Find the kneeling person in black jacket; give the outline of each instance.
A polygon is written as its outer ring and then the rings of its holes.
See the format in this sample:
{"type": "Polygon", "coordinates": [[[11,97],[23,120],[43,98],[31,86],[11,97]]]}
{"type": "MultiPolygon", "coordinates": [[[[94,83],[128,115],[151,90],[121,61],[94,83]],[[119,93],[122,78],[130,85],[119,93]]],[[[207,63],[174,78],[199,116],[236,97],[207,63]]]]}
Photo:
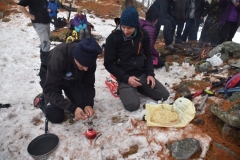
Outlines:
{"type": "Polygon", "coordinates": [[[64,110],[67,110],[73,114],[77,120],[84,119],[91,117],[94,113],[93,106],[94,104],[95,90],[94,86],[95,82],[96,60],[98,55],[101,54],[102,50],[101,48],[95,40],[91,38],[87,38],[79,42],[75,41],[71,43],[63,43],[55,47],[46,57],[41,65],[40,74],[39,73],[41,80],[40,84],[42,87],[45,101],[45,105],[40,106],[43,111],[46,115],[49,120],[53,123],[59,123],[63,121],[64,117],[64,110]],[[63,90],[67,98],[66,100],[62,94],[63,90]]]}

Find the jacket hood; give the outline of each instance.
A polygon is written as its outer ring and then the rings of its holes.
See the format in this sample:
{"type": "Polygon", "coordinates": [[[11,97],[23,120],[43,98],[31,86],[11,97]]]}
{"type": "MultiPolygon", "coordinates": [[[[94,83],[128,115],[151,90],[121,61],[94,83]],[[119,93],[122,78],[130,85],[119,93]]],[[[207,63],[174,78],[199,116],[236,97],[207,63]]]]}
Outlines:
{"type": "Polygon", "coordinates": [[[149,21],[141,19],[139,21],[141,29],[142,28],[145,26],[153,26],[153,24],[149,21]]]}

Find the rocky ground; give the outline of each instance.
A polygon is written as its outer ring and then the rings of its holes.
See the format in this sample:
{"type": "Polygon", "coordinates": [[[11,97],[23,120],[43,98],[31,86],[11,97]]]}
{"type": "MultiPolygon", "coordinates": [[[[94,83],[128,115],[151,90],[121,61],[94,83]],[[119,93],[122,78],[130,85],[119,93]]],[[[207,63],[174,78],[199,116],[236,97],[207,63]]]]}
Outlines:
{"type": "MultiPolygon", "coordinates": [[[[203,132],[208,134],[212,139],[211,146],[207,154],[206,159],[217,160],[227,159],[230,160],[240,159],[240,108],[240,103],[239,99],[240,95],[238,93],[234,94],[235,98],[226,101],[222,94],[214,94],[218,98],[223,100],[219,103],[209,100],[207,102],[207,106],[204,114],[197,115],[193,121],[194,124],[199,126],[203,132]],[[232,125],[233,121],[235,125],[232,125]]],[[[177,49],[176,52],[170,52],[164,49],[164,43],[161,37],[159,37],[155,45],[167,62],[166,67],[172,64],[172,62],[177,62],[181,64],[184,62],[190,63],[197,66],[206,63],[201,61],[204,60],[209,56],[210,57],[220,51],[223,53],[221,57],[223,60],[224,65],[230,65],[238,62],[240,57],[240,45],[235,43],[226,43],[217,48],[212,48],[206,44],[200,44],[197,42],[191,42],[181,45],[174,45],[177,49]],[[205,53],[206,57],[200,57],[205,53]]],[[[98,2],[90,1],[82,1],[76,0],[76,3],[72,6],[76,8],[79,6],[88,10],[88,12],[94,12],[95,15],[106,19],[112,19],[116,17],[119,17],[122,10],[122,6],[123,2],[118,0],[102,0],[98,2]]],[[[177,90],[176,98],[184,95],[186,90],[193,90],[191,89],[200,90],[211,85],[210,78],[213,77],[210,73],[206,73],[202,81],[187,82],[183,79],[181,84],[175,87],[176,92],[177,90]],[[180,88],[184,86],[187,85],[183,92],[180,88]]],[[[16,13],[16,3],[12,0],[0,0],[0,17],[5,22],[7,15],[16,13]]],[[[52,32],[53,36],[61,37],[63,42],[70,33],[68,29],[64,28],[57,32],[52,32]]],[[[207,64],[198,70],[196,67],[196,75],[201,74],[213,68],[207,66],[207,64]]],[[[232,67],[228,69],[229,76],[240,72],[239,67],[232,67]]],[[[138,4],[138,10],[141,16],[144,17],[144,10],[147,9],[138,4]]],[[[197,154],[190,158],[199,157],[199,155],[197,154]]],[[[221,77],[218,73],[215,78],[221,77]]],[[[199,104],[195,105],[199,107],[199,104]]]]}

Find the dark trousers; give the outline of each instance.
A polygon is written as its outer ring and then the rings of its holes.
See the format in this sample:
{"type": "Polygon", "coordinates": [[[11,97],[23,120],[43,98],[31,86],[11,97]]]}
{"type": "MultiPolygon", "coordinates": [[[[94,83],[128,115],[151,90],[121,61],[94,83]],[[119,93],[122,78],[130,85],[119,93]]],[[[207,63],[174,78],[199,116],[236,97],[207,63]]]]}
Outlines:
{"type": "Polygon", "coordinates": [[[200,24],[195,21],[195,19],[189,18],[186,19],[186,23],[182,36],[182,41],[186,42],[188,38],[188,41],[195,40],[197,40],[197,35],[199,27],[200,24]]]}
{"type": "Polygon", "coordinates": [[[175,42],[181,42],[181,37],[184,26],[184,22],[177,22],[177,28],[175,42]]]}
{"type": "Polygon", "coordinates": [[[174,32],[175,32],[176,24],[175,20],[173,18],[171,19],[167,19],[159,18],[159,19],[155,26],[157,31],[156,36],[158,36],[160,29],[161,25],[163,25],[164,26],[163,33],[164,38],[166,46],[167,45],[168,45],[172,44],[173,40],[174,32]]]}
{"type": "MultiPolygon", "coordinates": [[[[78,105],[76,106],[84,106],[83,102],[83,88],[82,84],[78,84],[76,87],[76,85],[72,86],[64,87],[62,89],[69,100],[74,103],[78,105]]],[[[59,123],[63,121],[64,117],[64,109],[62,109],[58,107],[51,103],[45,98],[45,103],[44,108],[46,115],[50,122],[55,123],[59,123]]],[[[63,93],[58,93],[61,94],[63,93]]]]}
{"type": "Polygon", "coordinates": [[[165,66],[165,61],[162,57],[158,57],[158,64],[157,65],[153,65],[154,68],[163,68],[161,67],[165,66]]]}
{"type": "Polygon", "coordinates": [[[238,28],[237,22],[233,22],[227,21],[224,27],[222,28],[221,32],[220,36],[221,34],[221,43],[225,41],[232,41],[232,39],[234,36],[238,28]]]}
{"type": "Polygon", "coordinates": [[[183,23],[181,22],[177,22],[177,29],[176,36],[177,38],[181,38],[181,36],[184,26],[184,21],[183,23]]]}
{"type": "Polygon", "coordinates": [[[156,86],[152,89],[151,86],[151,84],[147,84],[147,78],[146,74],[144,74],[137,78],[139,78],[142,85],[136,88],[134,88],[128,84],[121,82],[119,84],[118,90],[119,96],[122,102],[125,109],[129,111],[134,111],[138,109],[139,109],[140,106],[139,93],[146,96],[151,98],[155,100],[165,100],[169,97],[169,93],[165,87],[157,80],[155,79],[156,86]]]}
{"type": "Polygon", "coordinates": [[[40,49],[40,56],[41,64],[43,62],[46,56],[49,52],[45,52],[40,49]]]}

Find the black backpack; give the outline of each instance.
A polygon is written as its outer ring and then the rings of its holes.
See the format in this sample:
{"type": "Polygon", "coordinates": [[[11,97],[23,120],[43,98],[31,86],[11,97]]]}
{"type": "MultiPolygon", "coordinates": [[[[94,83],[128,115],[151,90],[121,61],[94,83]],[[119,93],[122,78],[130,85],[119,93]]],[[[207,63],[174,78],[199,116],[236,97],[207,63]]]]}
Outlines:
{"type": "Polygon", "coordinates": [[[66,26],[67,22],[65,18],[64,17],[60,18],[61,17],[57,18],[57,20],[55,24],[55,27],[60,28],[62,28],[66,26]]]}

